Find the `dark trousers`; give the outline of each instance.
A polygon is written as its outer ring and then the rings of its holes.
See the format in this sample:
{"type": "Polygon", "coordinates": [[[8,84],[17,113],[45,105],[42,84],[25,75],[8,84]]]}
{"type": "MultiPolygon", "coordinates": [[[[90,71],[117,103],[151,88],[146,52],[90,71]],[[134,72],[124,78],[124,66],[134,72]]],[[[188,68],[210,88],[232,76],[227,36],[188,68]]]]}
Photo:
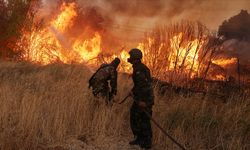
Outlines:
{"type": "MultiPolygon", "coordinates": [[[[146,139],[146,138],[151,140],[152,136],[152,131],[150,119],[144,111],[139,107],[138,107],[136,103],[134,102],[130,110],[130,124],[132,131],[134,135],[135,136],[142,139],[146,139]]],[[[152,108],[147,108],[144,110],[148,111],[149,114],[152,115],[152,108]]]]}

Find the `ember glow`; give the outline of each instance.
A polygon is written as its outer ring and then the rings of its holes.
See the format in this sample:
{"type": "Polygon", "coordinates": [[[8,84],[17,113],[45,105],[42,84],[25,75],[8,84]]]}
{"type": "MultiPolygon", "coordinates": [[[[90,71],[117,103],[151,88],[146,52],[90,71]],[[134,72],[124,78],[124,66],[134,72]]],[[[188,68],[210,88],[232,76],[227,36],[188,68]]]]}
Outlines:
{"type": "Polygon", "coordinates": [[[214,79],[213,77],[212,80],[226,80],[226,77],[224,75],[218,74],[219,75],[215,75],[214,79]]]}

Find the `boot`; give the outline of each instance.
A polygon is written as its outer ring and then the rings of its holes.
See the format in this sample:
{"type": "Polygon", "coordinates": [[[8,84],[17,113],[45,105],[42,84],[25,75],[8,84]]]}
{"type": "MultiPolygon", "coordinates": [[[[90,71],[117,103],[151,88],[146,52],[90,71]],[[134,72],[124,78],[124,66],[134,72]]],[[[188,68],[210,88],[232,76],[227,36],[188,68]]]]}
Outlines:
{"type": "Polygon", "coordinates": [[[146,150],[148,150],[152,148],[152,138],[148,137],[144,138],[143,137],[142,143],[141,141],[140,147],[146,150]]]}
{"type": "Polygon", "coordinates": [[[130,145],[140,145],[141,143],[141,139],[138,137],[137,136],[134,140],[129,142],[130,145]]]}

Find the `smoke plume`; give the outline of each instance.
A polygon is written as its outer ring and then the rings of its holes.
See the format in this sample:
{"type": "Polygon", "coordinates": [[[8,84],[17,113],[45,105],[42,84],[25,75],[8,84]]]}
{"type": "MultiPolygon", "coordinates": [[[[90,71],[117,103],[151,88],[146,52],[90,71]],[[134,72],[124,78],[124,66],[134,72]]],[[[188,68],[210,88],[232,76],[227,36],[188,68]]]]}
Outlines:
{"type": "MultiPolygon", "coordinates": [[[[245,23],[247,19],[242,19],[241,16],[250,17],[246,10],[250,11],[250,1],[246,0],[233,1],[223,0],[219,1],[213,0],[209,1],[191,0],[188,1],[184,0],[135,0],[131,1],[115,0],[70,0],[77,2],[79,10],[81,10],[81,15],[77,15],[77,23],[71,32],[75,37],[86,28],[93,34],[96,31],[100,32],[104,35],[103,44],[105,50],[105,44],[110,49],[114,48],[118,46],[126,45],[130,47],[138,45],[128,44],[129,43],[138,43],[145,33],[151,30],[156,25],[166,25],[175,21],[179,21],[184,19],[187,20],[199,21],[204,24],[209,28],[216,31],[221,24],[219,31],[229,32],[225,26],[221,25],[223,21],[240,12],[244,8],[246,11],[242,11],[235,20],[242,20],[237,22],[240,30],[242,24],[247,29],[249,29],[249,24],[245,23]]],[[[235,29],[232,37],[228,36],[225,43],[223,44],[225,53],[223,56],[228,57],[240,57],[242,62],[249,63],[250,45],[248,41],[242,41],[242,39],[249,39],[249,32],[244,34],[248,36],[247,38],[242,37],[242,31],[235,29]]],[[[47,0],[43,0],[43,4],[41,16],[49,16],[64,1],[60,0],[51,1],[47,0]]],[[[90,33],[86,33],[86,35],[91,35],[90,33]]]]}
{"type": "Polygon", "coordinates": [[[250,15],[246,10],[242,10],[239,14],[232,17],[228,20],[225,20],[221,26],[220,25],[218,35],[223,37],[225,41],[223,44],[223,54],[222,52],[223,57],[231,57],[238,58],[240,62],[241,68],[241,69],[246,70],[243,72],[249,71],[250,69],[250,28],[249,30],[250,22],[250,15]]]}

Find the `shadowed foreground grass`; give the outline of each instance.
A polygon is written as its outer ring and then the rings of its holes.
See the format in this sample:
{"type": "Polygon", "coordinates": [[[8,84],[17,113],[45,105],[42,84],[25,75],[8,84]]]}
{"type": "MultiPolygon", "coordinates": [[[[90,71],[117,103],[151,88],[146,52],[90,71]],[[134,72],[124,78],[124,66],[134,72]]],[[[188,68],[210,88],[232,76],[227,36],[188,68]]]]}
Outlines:
{"type": "MultiPolygon", "coordinates": [[[[105,106],[103,100],[94,98],[91,94],[87,87],[87,83],[92,71],[81,65],[75,65],[53,64],[46,66],[39,66],[26,63],[22,63],[0,62],[0,150],[33,149],[50,149],[54,145],[58,145],[67,143],[68,139],[80,139],[86,144],[77,147],[72,144],[68,144],[69,149],[114,149],[137,149],[139,148],[127,146],[127,141],[133,137],[129,127],[129,108],[132,102],[131,100],[126,101],[123,105],[114,104],[112,108],[105,106]]],[[[156,95],[153,117],[174,137],[187,148],[195,150],[200,149],[210,149],[241,150],[250,149],[249,141],[250,137],[250,101],[249,97],[244,99],[236,96],[227,103],[214,102],[208,98],[202,100],[198,95],[187,98],[180,96],[176,96],[169,100],[167,96],[161,97],[155,91],[156,95]]],[[[154,145],[155,149],[179,149],[168,139],[153,125],[154,137],[154,145]]],[[[118,101],[125,97],[132,85],[131,79],[127,76],[123,75],[119,75],[118,88],[118,94],[115,100],[118,101]]]]}

